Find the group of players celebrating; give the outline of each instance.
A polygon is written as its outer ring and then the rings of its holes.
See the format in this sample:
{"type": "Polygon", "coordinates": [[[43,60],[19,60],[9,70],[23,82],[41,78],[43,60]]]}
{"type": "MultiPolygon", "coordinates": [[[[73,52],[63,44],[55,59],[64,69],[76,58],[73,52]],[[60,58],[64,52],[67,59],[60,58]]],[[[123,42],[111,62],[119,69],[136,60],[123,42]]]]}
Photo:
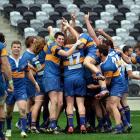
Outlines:
{"type": "Polygon", "coordinates": [[[16,126],[20,129],[22,137],[27,137],[27,132],[39,133],[43,132],[56,134],[64,132],[71,134],[75,132],[85,133],[92,132],[111,132],[115,134],[118,134],[130,132],[132,128],[130,117],[130,109],[127,103],[128,83],[129,78],[140,80],[140,77],[132,73],[132,64],[140,63],[140,46],[139,42],[135,47],[124,45],[122,50],[118,49],[118,46],[114,46],[112,38],[101,29],[96,30],[91,26],[88,13],[84,17],[87,28],[88,34],[83,32],[83,28],[75,25],[76,16],[72,15],[71,23],[64,19],[62,19],[61,31],[54,33],[53,28],[49,25],[48,29],[50,34],[47,42],[41,37],[28,36],[25,40],[26,49],[21,57],[21,42],[17,40],[13,41],[11,45],[11,55],[7,54],[4,35],[0,33],[0,51],[1,57],[0,67],[1,65],[0,74],[0,140],[5,140],[12,136],[12,115],[15,103],[16,103],[19,109],[20,117],[16,124],[16,126]],[[61,129],[58,124],[59,117],[62,111],[64,111],[67,119],[67,123],[64,130],[61,129]],[[74,126],[74,107],[76,112],[77,126],[74,126]],[[40,126],[40,118],[41,110],[43,110],[43,121],[40,126]],[[112,116],[115,121],[115,126],[112,127],[111,118],[112,116]],[[6,122],[6,129],[5,136],[3,130],[5,120],[6,122]],[[136,55],[132,57],[133,49],[135,50],[136,55]],[[6,113],[4,113],[4,105],[6,102],[6,113]],[[98,121],[97,126],[95,123],[96,117],[98,121]]]}

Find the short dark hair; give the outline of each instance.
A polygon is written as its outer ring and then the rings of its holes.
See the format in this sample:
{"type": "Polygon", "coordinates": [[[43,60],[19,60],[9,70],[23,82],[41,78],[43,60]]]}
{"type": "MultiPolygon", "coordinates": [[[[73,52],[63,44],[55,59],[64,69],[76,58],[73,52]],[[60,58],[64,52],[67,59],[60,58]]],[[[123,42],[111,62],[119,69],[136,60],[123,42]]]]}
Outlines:
{"type": "Polygon", "coordinates": [[[130,48],[133,48],[130,46],[126,45],[122,48],[123,52],[123,53],[128,52],[130,48]]]}
{"type": "Polygon", "coordinates": [[[78,26],[75,26],[74,28],[79,34],[83,33],[83,31],[82,27],[78,26]]]}
{"type": "Polygon", "coordinates": [[[28,36],[25,41],[26,48],[30,48],[30,45],[34,42],[35,36],[28,36]]]}
{"type": "Polygon", "coordinates": [[[56,32],[54,36],[54,37],[56,40],[59,35],[64,37],[64,34],[61,32],[56,32]]]}
{"type": "Polygon", "coordinates": [[[134,48],[135,49],[139,49],[140,51],[140,42],[138,42],[134,48]]]}
{"type": "Polygon", "coordinates": [[[104,44],[111,47],[113,49],[114,49],[114,45],[112,41],[113,40],[106,39],[104,40],[103,38],[103,44],[104,44]]]}
{"type": "Polygon", "coordinates": [[[14,45],[12,44],[19,44],[21,47],[21,42],[18,40],[14,40],[13,42],[12,40],[11,47],[14,45]]]}
{"type": "Polygon", "coordinates": [[[98,45],[98,47],[97,47],[100,53],[101,53],[105,56],[107,56],[109,52],[109,46],[108,46],[104,44],[100,44],[102,45],[98,45]]]}
{"type": "Polygon", "coordinates": [[[1,31],[0,34],[0,42],[5,43],[5,36],[1,31]]]}

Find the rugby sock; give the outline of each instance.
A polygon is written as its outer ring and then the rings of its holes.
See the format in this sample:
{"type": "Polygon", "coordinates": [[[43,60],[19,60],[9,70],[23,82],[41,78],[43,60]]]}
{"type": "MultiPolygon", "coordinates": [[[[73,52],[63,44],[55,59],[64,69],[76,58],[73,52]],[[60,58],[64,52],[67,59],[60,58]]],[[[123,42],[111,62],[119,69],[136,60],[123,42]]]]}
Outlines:
{"type": "Polygon", "coordinates": [[[28,126],[31,126],[32,119],[31,116],[31,112],[27,113],[27,122],[28,126]]]}
{"type": "Polygon", "coordinates": [[[20,118],[21,122],[21,130],[25,132],[26,130],[27,123],[27,119],[25,118],[20,118]]]}
{"type": "Polygon", "coordinates": [[[98,128],[102,128],[103,127],[104,119],[104,118],[97,117],[98,123],[98,128]]]}
{"type": "Polygon", "coordinates": [[[73,120],[73,114],[68,114],[67,116],[68,122],[68,126],[73,127],[74,127],[73,120]]]}
{"type": "Polygon", "coordinates": [[[7,129],[11,129],[12,127],[12,117],[6,117],[6,119],[7,129]]]}
{"type": "Polygon", "coordinates": [[[121,118],[124,126],[128,126],[129,124],[125,115],[124,109],[122,107],[120,110],[119,108],[120,115],[121,113],[121,118]]]}
{"type": "Polygon", "coordinates": [[[80,115],[80,125],[85,125],[86,121],[85,123],[85,119],[86,119],[84,114],[82,115],[80,115]]]}
{"type": "Polygon", "coordinates": [[[123,127],[122,124],[118,124],[120,125],[116,125],[114,130],[116,130],[118,132],[122,132],[123,131],[123,127]]]}
{"type": "Polygon", "coordinates": [[[49,129],[50,128],[55,129],[57,127],[56,123],[56,119],[50,119],[49,129]]]}
{"type": "Polygon", "coordinates": [[[109,113],[107,113],[104,117],[105,121],[107,122],[107,126],[110,127],[112,126],[112,123],[109,116],[109,113]]]}
{"type": "Polygon", "coordinates": [[[130,110],[129,106],[125,106],[124,108],[123,106],[127,120],[130,124],[131,121],[130,110]]]}
{"type": "Polygon", "coordinates": [[[4,138],[3,130],[4,128],[4,120],[0,120],[0,138],[4,138]]]}

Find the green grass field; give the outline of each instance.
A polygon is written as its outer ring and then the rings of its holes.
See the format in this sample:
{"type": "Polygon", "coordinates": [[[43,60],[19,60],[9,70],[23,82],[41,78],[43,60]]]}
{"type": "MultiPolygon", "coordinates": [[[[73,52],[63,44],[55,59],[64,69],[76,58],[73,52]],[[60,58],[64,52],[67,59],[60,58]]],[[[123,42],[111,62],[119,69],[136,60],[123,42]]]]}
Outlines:
{"type": "MultiPolygon", "coordinates": [[[[32,134],[30,133],[26,139],[27,140],[140,140],[140,111],[135,111],[131,113],[132,119],[133,128],[131,133],[129,134],[114,135],[109,133],[104,134],[100,133],[86,134],[70,134],[72,135],[64,134],[55,135],[47,134],[32,134]]],[[[16,129],[13,124],[12,138],[9,140],[21,140],[20,134],[19,130],[16,129]]],[[[66,120],[64,114],[62,114],[59,122],[60,126],[64,128],[66,123],[66,120]]],[[[18,118],[18,113],[14,113],[14,118],[13,116],[14,125],[18,118]]]]}

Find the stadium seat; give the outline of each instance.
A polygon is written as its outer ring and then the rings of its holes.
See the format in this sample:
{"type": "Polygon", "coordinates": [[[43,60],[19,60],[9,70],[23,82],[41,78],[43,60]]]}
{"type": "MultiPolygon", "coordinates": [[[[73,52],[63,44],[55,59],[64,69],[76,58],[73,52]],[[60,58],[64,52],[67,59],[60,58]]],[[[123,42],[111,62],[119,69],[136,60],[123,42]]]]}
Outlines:
{"type": "Polygon", "coordinates": [[[110,3],[110,1],[108,0],[99,0],[98,4],[99,4],[103,6],[104,6],[110,3]]]}
{"type": "Polygon", "coordinates": [[[122,20],[121,23],[121,28],[123,28],[127,30],[128,31],[134,27],[134,24],[132,23],[128,20],[122,20]]]}
{"type": "Polygon", "coordinates": [[[51,4],[45,4],[47,3],[41,5],[41,7],[42,11],[47,13],[48,15],[50,12],[54,12],[54,9],[51,4]]]}
{"type": "Polygon", "coordinates": [[[41,21],[48,20],[49,19],[49,15],[42,11],[37,11],[36,14],[36,19],[37,19],[41,21]]]}
{"type": "Polygon", "coordinates": [[[76,14],[77,20],[78,20],[82,23],[84,23],[84,13],[83,12],[79,12],[76,14]]]}
{"type": "Polygon", "coordinates": [[[140,5],[140,0],[135,0],[135,3],[138,5],[140,5]]]}
{"type": "Polygon", "coordinates": [[[76,4],[71,4],[67,6],[67,11],[70,13],[78,13],[80,11],[76,4]]]}
{"type": "Polygon", "coordinates": [[[93,6],[97,4],[98,4],[99,1],[97,0],[84,0],[85,3],[90,5],[93,6]]]}
{"type": "Polygon", "coordinates": [[[109,22],[109,28],[113,29],[115,31],[118,27],[119,29],[120,25],[118,21],[114,20],[110,21],[109,22]]]}
{"type": "Polygon", "coordinates": [[[28,11],[28,7],[24,4],[17,4],[16,7],[16,11],[18,11],[23,15],[24,12],[28,11]]]}
{"type": "Polygon", "coordinates": [[[18,20],[17,23],[17,27],[19,34],[23,35],[24,31],[24,27],[25,28],[29,27],[29,25],[26,20],[18,20]]]}
{"type": "Polygon", "coordinates": [[[54,26],[56,26],[53,20],[45,20],[44,23],[44,28],[48,28],[48,26],[56,27],[54,26]]]}
{"type": "Polygon", "coordinates": [[[50,18],[48,19],[55,21],[61,18],[60,14],[57,12],[51,12],[50,14],[49,12],[50,18]]]}
{"type": "Polygon", "coordinates": [[[103,30],[107,33],[107,34],[111,36],[115,36],[115,33],[113,29],[109,28],[103,30]]]}
{"type": "Polygon", "coordinates": [[[101,19],[107,22],[113,20],[113,15],[108,12],[101,12],[100,15],[101,19]]]}
{"type": "Polygon", "coordinates": [[[115,5],[111,4],[107,4],[106,6],[105,4],[105,11],[111,13],[112,14],[117,13],[118,10],[116,9],[115,5]]]}
{"type": "Polygon", "coordinates": [[[30,22],[30,26],[36,30],[37,31],[44,26],[43,22],[41,22],[41,21],[36,19],[32,19],[30,22]]]}
{"type": "Polygon", "coordinates": [[[69,20],[67,21],[71,20],[71,14],[68,12],[64,12],[63,14],[62,12],[62,17],[63,17],[67,20],[69,20]]]}
{"type": "Polygon", "coordinates": [[[40,36],[44,38],[45,38],[45,36],[49,35],[49,31],[45,28],[40,28],[38,32],[38,36],[40,36]]]}
{"type": "Polygon", "coordinates": [[[118,7],[118,11],[124,14],[131,11],[129,9],[126,5],[121,5],[119,6],[118,7]]]}
{"type": "Polygon", "coordinates": [[[28,36],[37,36],[37,33],[34,28],[28,27],[24,29],[24,36],[25,40],[28,36]]]}
{"type": "Polygon", "coordinates": [[[131,5],[130,7],[130,11],[138,15],[140,14],[140,5],[138,5],[134,4],[136,5],[131,5]]]}
{"type": "Polygon", "coordinates": [[[89,21],[96,22],[94,21],[100,19],[100,15],[99,17],[98,13],[94,12],[90,12],[89,18],[91,20],[89,21]]]}
{"type": "Polygon", "coordinates": [[[123,28],[120,28],[116,29],[116,35],[120,37],[125,41],[129,34],[127,30],[123,28]]]}
{"type": "Polygon", "coordinates": [[[21,0],[23,4],[24,4],[28,7],[30,6],[28,5],[34,4],[34,0],[21,0]]]}
{"type": "Polygon", "coordinates": [[[90,5],[84,4],[82,5],[80,5],[80,11],[87,14],[87,13],[92,11],[92,7],[90,5]]]}
{"type": "Polygon", "coordinates": [[[37,11],[41,11],[41,5],[37,4],[30,4],[29,7],[29,11],[33,12],[34,16],[35,16],[37,11]]]}
{"type": "Polygon", "coordinates": [[[109,2],[117,7],[120,5],[122,5],[122,0],[112,0],[109,2]]]}
{"type": "Polygon", "coordinates": [[[48,0],[48,3],[52,5],[54,8],[55,5],[60,3],[60,1],[58,0],[48,0]]]}
{"type": "Polygon", "coordinates": [[[84,0],[74,0],[75,1],[72,3],[76,4],[80,9],[80,6],[85,4],[84,0]]]}
{"type": "Polygon", "coordinates": [[[126,15],[126,19],[132,22],[132,23],[136,21],[138,21],[139,17],[134,13],[132,12],[128,12],[124,15],[126,15]]]}
{"type": "Polygon", "coordinates": [[[20,0],[9,0],[9,3],[13,5],[14,8],[16,8],[16,5],[20,3],[22,3],[22,1],[20,0]]]}
{"type": "Polygon", "coordinates": [[[124,17],[123,13],[117,12],[119,13],[115,13],[114,16],[114,20],[118,21],[119,23],[123,20],[125,20],[125,15],[124,17]]]}
{"type": "Polygon", "coordinates": [[[46,1],[48,0],[35,0],[35,3],[40,5],[48,2],[46,1]]]}
{"type": "Polygon", "coordinates": [[[4,13],[4,17],[8,19],[10,18],[10,12],[14,11],[14,8],[12,4],[5,4],[3,5],[4,13]]]}
{"type": "Polygon", "coordinates": [[[18,20],[22,20],[23,18],[23,16],[19,13],[21,12],[13,11],[11,12],[10,13],[10,22],[12,26],[16,27],[17,26],[17,22],[18,20]]]}
{"type": "Polygon", "coordinates": [[[56,4],[55,7],[55,11],[61,13],[62,15],[63,12],[67,12],[66,6],[61,4],[56,4]]]}
{"type": "Polygon", "coordinates": [[[94,7],[93,5],[93,10],[91,11],[98,13],[99,15],[101,11],[102,13],[104,10],[103,6],[101,5],[95,5],[94,7]]]}
{"type": "Polygon", "coordinates": [[[132,65],[132,71],[136,71],[137,69],[138,68],[134,65],[132,65]]]}
{"type": "Polygon", "coordinates": [[[130,84],[129,85],[129,96],[133,97],[137,97],[139,94],[140,88],[138,84],[132,83],[130,84]]]}
{"type": "Polygon", "coordinates": [[[134,5],[134,1],[132,0],[123,0],[123,5],[127,5],[125,6],[130,7],[132,5],[134,5]]]}
{"type": "Polygon", "coordinates": [[[114,36],[112,37],[113,41],[115,47],[119,47],[124,44],[124,42],[122,38],[118,36],[114,36]]]}
{"type": "Polygon", "coordinates": [[[54,33],[59,32],[61,30],[58,28],[53,28],[54,33]]]}
{"type": "Polygon", "coordinates": [[[138,36],[137,37],[137,41],[140,42],[140,35],[138,36]]]}
{"type": "Polygon", "coordinates": [[[135,37],[130,36],[129,35],[127,39],[126,37],[125,43],[126,45],[131,46],[135,46],[137,42],[136,41],[134,38],[135,37]]]}
{"type": "Polygon", "coordinates": [[[103,20],[96,20],[95,23],[95,27],[98,29],[104,29],[108,28],[108,24],[103,20]]]}
{"type": "Polygon", "coordinates": [[[30,24],[30,20],[34,19],[35,17],[33,13],[34,12],[26,11],[28,12],[24,12],[23,15],[23,19],[25,19],[26,20],[28,24],[30,24]]]}
{"type": "Polygon", "coordinates": [[[133,36],[137,41],[137,38],[140,34],[139,30],[134,28],[131,30],[130,29],[130,34],[128,35],[133,36]]]}
{"type": "Polygon", "coordinates": [[[74,4],[73,3],[74,0],[60,0],[60,3],[66,6],[70,4],[74,4]]]}
{"type": "Polygon", "coordinates": [[[56,24],[57,28],[61,28],[62,20],[60,19],[59,18],[56,22],[56,24]]]}
{"type": "Polygon", "coordinates": [[[9,0],[0,0],[0,10],[3,10],[3,5],[5,4],[9,4],[9,0]]]}
{"type": "Polygon", "coordinates": [[[134,28],[135,28],[139,29],[140,32],[140,19],[139,21],[134,22],[134,28]]]}

